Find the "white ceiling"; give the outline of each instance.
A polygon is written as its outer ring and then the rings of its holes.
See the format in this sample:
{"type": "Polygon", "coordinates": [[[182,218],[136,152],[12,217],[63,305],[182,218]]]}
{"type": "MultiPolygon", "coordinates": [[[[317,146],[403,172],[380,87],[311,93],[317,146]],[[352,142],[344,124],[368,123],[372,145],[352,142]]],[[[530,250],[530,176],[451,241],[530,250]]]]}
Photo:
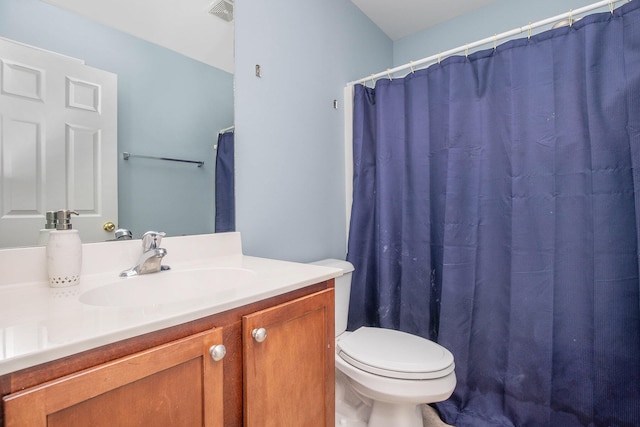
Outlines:
{"type": "Polygon", "coordinates": [[[233,23],[229,23],[207,12],[218,0],[59,0],[43,0],[47,2],[72,11],[98,22],[178,52],[192,58],[232,73],[234,69],[233,39],[234,29],[233,23]]]}
{"type": "Polygon", "coordinates": [[[406,36],[413,34],[437,24],[467,13],[495,2],[497,0],[456,0],[452,1],[442,0],[350,0],[394,41],[406,36]]]}
{"type": "MultiPolygon", "coordinates": [[[[168,48],[200,61],[232,73],[234,69],[234,25],[208,13],[209,9],[221,0],[42,0],[72,11],[106,25],[168,48]]],[[[436,24],[456,17],[492,3],[497,0],[350,0],[393,40],[413,34],[436,24]]]]}

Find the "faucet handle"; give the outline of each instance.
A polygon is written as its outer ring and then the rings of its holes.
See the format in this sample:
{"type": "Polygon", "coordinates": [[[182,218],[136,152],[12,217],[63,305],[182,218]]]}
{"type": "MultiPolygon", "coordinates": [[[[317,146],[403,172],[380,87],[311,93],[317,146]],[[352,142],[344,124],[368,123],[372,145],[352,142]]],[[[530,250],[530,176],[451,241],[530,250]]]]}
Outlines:
{"type": "Polygon", "coordinates": [[[159,248],[162,239],[166,234],[165,232],[147,231],[142,237],[143,252],[153,249],[159,248]]]}

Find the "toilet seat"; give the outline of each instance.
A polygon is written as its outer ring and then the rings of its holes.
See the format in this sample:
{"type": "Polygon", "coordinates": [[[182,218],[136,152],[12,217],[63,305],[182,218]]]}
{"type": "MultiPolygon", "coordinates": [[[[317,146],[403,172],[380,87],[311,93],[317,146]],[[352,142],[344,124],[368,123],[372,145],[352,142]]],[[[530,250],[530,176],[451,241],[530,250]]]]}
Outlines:
{"type": "Polygon", "coordinates": [[[337,355],[351,365],[369,373],[391,378],[419,380],[441,378],[453,372],[455,366],[453,355],[446,349],[438,344],[423,338],[396,330],[380,328],[361,327],[355,331],[339,338],[336,342],[337,355]]]}

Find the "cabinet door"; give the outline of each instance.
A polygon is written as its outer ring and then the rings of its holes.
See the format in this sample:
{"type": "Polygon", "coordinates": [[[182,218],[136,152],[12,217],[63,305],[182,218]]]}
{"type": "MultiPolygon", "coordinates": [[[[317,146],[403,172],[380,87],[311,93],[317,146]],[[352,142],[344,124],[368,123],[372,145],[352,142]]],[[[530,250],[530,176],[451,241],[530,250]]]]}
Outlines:
{"type": "Polygon", "coordinates": [[[222,387],[223,361],[214,361],[209,352],[210,347],[222,343],[222,328],[201,333],[97,366],[5,397],[5,426],[9,427],[130,426],[223,426],[223,392],[222,387]]]}
{"type": "Polygon", "coordinates": [[[243,317],[244,391],[244,425],[250,427],[331,427],[335,426],[334,399],[334,292],[332,288],[243,317]]]}

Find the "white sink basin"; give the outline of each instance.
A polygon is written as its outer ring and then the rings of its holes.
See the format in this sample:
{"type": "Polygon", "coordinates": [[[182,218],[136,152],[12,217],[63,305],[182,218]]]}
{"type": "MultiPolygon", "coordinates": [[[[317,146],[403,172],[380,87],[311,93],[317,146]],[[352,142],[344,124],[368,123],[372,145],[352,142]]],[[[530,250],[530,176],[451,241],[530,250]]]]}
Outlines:
{"type": "Polygon", "coordinates": [[[88,305],[118,307],[135,307],[168,304],[195,299],[211,299],[240,287],[253,283],[256,273],[250,270],[237,268],[202,268],[204,269],[181,270],[171,270],[126,278],[119,278],[108,284],[86,291],[80,295],[79,301],[88,305]]]}

